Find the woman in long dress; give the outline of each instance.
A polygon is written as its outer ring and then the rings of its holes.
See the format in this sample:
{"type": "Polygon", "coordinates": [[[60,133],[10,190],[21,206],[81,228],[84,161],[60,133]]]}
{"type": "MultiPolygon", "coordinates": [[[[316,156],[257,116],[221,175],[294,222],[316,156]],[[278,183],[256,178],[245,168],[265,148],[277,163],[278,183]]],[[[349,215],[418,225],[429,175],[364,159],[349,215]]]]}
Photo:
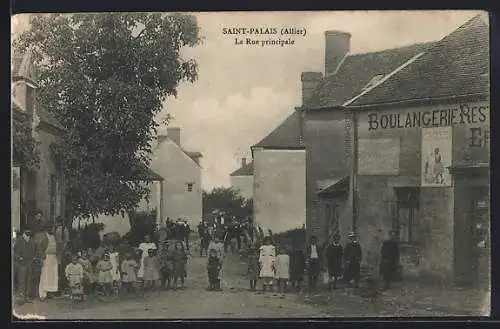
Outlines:
{"type": "Polygon", "coordinates": [[[144,260],[148,255],[148,251],[151,249],[157,250],[157,247],[155,243],[151,241],[151,237],[148,233],[147,235],[146,233],[144,241],[139,245],[139,249],[141,252],[141,254],[140,267],[138,271],[137,276],[140,280],[144,278],[144,260]]]}
{"type": "Polygon", "coordinates": [[[260,264],[260,277],[263,281],[263,290],[265,291],[269,285],[269,287],[273,287],[272,286],[275,275],[276,250],[276,248],[272,244],[272,240],[268,237],[266,237],[263,242],[263,244],[260,248],[259,262],[260,264]]]}
{"type": "Polygon", "coordinates": [[[46,233],[46,237],[42,241],[41,245],[43,254],[43,262],[39,286],[39,296],[42,301],[47,297],[48,293],[56,293],[58,290],[59,273],[58,268],[58,257],[57,242],[54,233],[53,228],[49,227],[46,233]]]}

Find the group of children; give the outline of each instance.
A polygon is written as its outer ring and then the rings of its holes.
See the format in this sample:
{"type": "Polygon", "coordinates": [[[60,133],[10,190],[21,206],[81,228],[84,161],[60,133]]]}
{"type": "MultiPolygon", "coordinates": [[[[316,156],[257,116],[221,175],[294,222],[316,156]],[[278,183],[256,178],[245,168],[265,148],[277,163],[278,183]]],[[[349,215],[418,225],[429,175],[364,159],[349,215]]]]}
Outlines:
{"type": "Polygon", "coordinates": [[[247,274],[250,281],[250,289],[256,291],[259,278],[262,282],[262,287],[263,291],[270,289],[275,285],[278,291],[281,293],[287,292],[289,282],[295,290],[299,292],[306,264],[306,262],[303,251],[294,249],[287,246],[279,246],[270,248],[275,250],[271,252],[270,270],[269,274],[261,268],[266,266],[265,252],[265,248],[252,248],[249,253],[248,258],[248,267],[247,274]]]}
{"type": "Polygon", "coordinates": [[[91,250],[80,252],[72,256],[72,261],[65,267],[65,274],[69,287],[72,299],[76,301],[84,300],[84,296],[97,292],[106,296],[118,295],[122,291],[135,294],[137,283],[145,290],[154,290],[160,280],[162,288],[170,288],[172,280],[175,288],[180,280],[182,288],[186,275],[187,254],[183,242],[177,241],[170,243],[167,239],[161,243],[159,250],[153,242],[145,249],[142,243],[137,252],[131,251],[119,253],[116,247],[111,246],[106,249],[100,258],[91,250]]]}

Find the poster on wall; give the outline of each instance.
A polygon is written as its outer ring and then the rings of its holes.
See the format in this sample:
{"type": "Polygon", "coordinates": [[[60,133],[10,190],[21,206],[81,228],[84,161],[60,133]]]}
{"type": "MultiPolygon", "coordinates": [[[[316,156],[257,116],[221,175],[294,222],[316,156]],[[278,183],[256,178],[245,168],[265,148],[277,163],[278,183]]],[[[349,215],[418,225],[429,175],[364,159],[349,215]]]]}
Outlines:
{"type": "Polygon", "coordinates": [[[20,208],[21,204],[20,193],[20,167],[12,167],[12,183],[11,206],[11,216],[12,228],[13,232],[14,232],[20,229],[20,208]]]}
{"type": "Polygon", "coordinates": [[[451,186],[451,176],[447,167],[451,166],[452,154],[452,127],[433,127],[431,128],[422,128],[422,160],[421,185],[429,187],[446,187],[451,186]]]}
{"type": "Polygon", "coordinates": [[[400,138],[378,138],[374,139],[360,139],[358,144],[359,164],[358,171],[360,175],[397,175],[399,171],[400,142],[400,138]]]}

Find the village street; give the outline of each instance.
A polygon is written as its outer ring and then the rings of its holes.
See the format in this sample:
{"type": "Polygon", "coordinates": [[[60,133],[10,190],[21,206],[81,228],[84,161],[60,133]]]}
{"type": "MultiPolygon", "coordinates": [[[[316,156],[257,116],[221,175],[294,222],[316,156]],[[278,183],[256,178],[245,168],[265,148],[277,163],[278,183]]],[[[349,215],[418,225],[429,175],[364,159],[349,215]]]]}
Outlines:
{"type": "Polygon", "coordinates": [[[397,284],[389,291],[382,294],[375,305],[371,305],[366,299],[361,297],[351,288],[342,288],[331,293],[324,291],[309,297],[303,294],[285,294],[254,292],[248,291],[248,282],[245,277],[246,264],[237,255],[229,254],[225,262],[222,292],[207,291],[207,281],[205,267],[206,259],[195,254],[189,261],[188,276],[185,289],[176,291],[159,291],[137,296],[124,296],[119,299],[97,300],[93,299],[73,306],[68,299],[53,300],[46,302],[35,302],[15,307],[15,313],[19,315],[37,315],[49,319],[173,319],[200,318],[263,318],[343,317],[386,316],[429,316],[484,315],[488,313],[486,306],[489,296],[471,289],[423,287],[411,282],[397,284]]]}

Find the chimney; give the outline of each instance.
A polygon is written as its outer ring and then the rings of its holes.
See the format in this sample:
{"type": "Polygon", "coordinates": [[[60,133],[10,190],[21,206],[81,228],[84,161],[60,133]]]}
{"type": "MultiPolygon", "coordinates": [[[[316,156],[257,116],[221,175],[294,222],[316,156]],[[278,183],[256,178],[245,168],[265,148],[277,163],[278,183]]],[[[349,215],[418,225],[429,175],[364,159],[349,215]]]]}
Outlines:
{"type": "Polygon", "coordinates": [[[333,31],[325,31],[325,76],[327,76],[335,73],[342,61],[345,56],[350,50],[350,44],[351,34],[347,32],[339,31],[331,30],[333,31]]]}
{"type": "Polygon", "coordinates": [[[302,72],[301,76],[302,86],[302,105],[304,106],[309,99],[310,99],[314,92],[318,87],[321,82],[323,75],[321,72],[302,72]]]}
{"type": "Polygon", "coordinates": [[[246,165],[246,158],[245,157],[241,159],[241,167],[247,166],[246,165]]]}
{"type": "Polygon", "coordinates": [[[167,135],[168,139],[169,139],[179,146],[181,146],[181,138],[180,133],[181,135],[180,127],[167,127],[167,135]]]}

